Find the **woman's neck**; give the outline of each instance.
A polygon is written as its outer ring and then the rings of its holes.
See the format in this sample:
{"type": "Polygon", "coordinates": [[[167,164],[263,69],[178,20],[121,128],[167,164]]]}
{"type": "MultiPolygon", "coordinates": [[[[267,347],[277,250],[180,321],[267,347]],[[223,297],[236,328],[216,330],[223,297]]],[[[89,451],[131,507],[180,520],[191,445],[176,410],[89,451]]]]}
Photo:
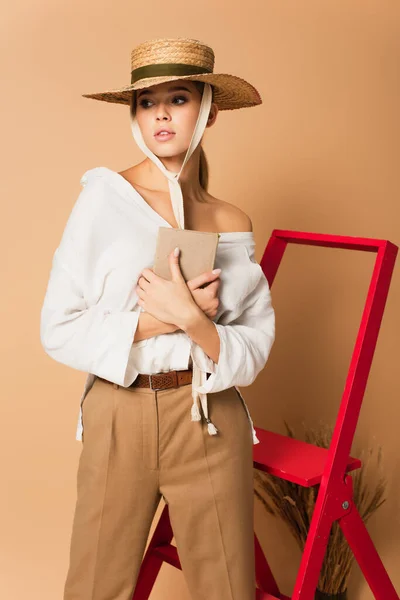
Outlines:
{"type": "MultiPolygon", "coordinates": [[[[148,157],[146,159],[134,167],[134,174],[135,180],[142,187],[169,194],[168,180],[158,167],[148,157]]],[[[187,200],[191,200],[195,201],[199,198],[203,199],[204,195],[204,189],[200,186],[199,177],[199,162],[198,155],[195,151],[186,164],[180,175],[179,180],[184,198],[187,200]]],[[[164,159],[160,159],[168,170],[175,173],[180,172],[176,160],[173,166],[171,161],[167,161],[164,159]]]]}

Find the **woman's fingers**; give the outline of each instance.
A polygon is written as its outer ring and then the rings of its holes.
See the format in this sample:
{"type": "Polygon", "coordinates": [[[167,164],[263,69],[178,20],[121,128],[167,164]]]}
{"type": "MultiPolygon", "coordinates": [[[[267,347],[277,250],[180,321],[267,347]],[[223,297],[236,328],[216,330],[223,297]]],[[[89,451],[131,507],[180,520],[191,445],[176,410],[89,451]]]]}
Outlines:
{"type": "Polygon", "coordinates": [[[187,285],[191,291],[192,291],[210,282],[214,282],[214,281],[219,279],[219,277],[220,273],[213,274],[212,272],[205,272],[189,281],[188,279],[187,285]]]}
{"type": "Polygon", "coordinates": [[[215,296],[217,295],[218,289],[220,284],[220,280],[218,277],[218,279],[210,283],[209,284],[207,287],[207,291],[208,291],[210,295],[215,296]]]}

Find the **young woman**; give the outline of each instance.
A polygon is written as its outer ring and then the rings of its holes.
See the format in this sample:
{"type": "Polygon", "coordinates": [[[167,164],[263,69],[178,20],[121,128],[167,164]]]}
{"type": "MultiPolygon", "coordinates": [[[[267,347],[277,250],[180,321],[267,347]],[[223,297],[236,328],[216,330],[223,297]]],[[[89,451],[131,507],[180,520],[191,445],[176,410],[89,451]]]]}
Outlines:
{"type": "Polygon", "coordinates": [[[133,137],[148,158],[118,173],[104,166],[88,170],[81,179],[83,188],[74,206],[55,254],[41,316],[41,338],[44,349],[55,360],[88,373],[81,399],[76,439],[83,441],[77,477],[77,499],[71,536],[70,559],[63,600],[131,600],[152,521],[161,497],[166,501],[183,572],[193,600],[254,600],[255,594],[253,508],[253,444],[258,442],[250,415],[237,386],[249,386],[265,365],[275,338],[275,319],[268,282],[254,256],[255,244],[250,219],[242,210],[209,194],[207,161],[200,143],[205,129],[214,125],[219,111],[257,105],[262,101],[254,87],[236,76],[213,73],[214,52],[196,39],[169,38],[142,43],[132,51],[131,85],[118,90],[84,96],[100,100],[129,104],[133,137]],[[179,256],[170,255],[171,280],[162,279],[151,270],[159,226],[220,233],[215,266],[222,269],[185,282],[179,267],[179,256]]]}

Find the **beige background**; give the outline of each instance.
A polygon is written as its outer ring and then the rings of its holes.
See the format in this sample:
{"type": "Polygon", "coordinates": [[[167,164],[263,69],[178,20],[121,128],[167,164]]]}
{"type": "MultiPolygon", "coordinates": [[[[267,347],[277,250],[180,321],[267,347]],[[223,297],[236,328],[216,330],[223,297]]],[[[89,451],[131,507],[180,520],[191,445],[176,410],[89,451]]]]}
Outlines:
{"type": "MultiPolygon", "coordinates": [[[[2,211],[2,313],[1,492],[0,597],[18,600],[28,595],[31,600],[61,599],[68,561],[69,539],[75,499],[75,477],[81,445],[74,439],[79,399],[86,375],[50,360],[39,341],[39,317],[52,257],[71,209],[80,190],[79,179],[86,169],[102,165],[119,171],[144,159],[131,136],[127,107],[81,98],[81,94],[114,88],[129,83],[131,47],[147,39],[168,36],[195,37],[213,46],[216,54],[215,72],[231,72],[247,79],[259,89],[265,103],[251,109],[219,113],[216,125],[207,133],[204,144],[210,163],[211,193],[244,209],[253,219],[259,261],[273,228],[384,238],[400,244],[399,171],[400,7],[397,1],[254,1],[250,3],[210,1],[183,4],[177,1],[127,2],[53,2],[14,2],[3,6],[1,23],[2,211]]],[[[277,339],[267,367],[244,393],[256,425],[284,433],[284,418],[302,435],[302,423],[334,422],[375,258],[372,254],[290,246],[272,288],[277,321],[277,339]]],[[[400,519],[399,462],[399,259],[393,278],[353,449],[382,444],[389,481],[388,500],[371,520],[368,528],[399,592],[400,519]]],[[[291,594],[300,555],[284,524],[266,515],[260,503],[256,501],[256,529],[283,592],[291,594]]],[[[154,600],[190,599],[182,573],[165,564],[152,594],[154,600]]],[[[350,600],[368,600],[373,597],[357,566],[351,578],[350,600]]]]}

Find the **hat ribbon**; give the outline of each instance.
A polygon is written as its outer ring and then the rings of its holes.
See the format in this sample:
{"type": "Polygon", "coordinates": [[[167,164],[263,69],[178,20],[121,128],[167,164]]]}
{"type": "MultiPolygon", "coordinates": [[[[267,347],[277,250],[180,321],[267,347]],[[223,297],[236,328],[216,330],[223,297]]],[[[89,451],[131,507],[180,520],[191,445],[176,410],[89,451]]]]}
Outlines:
{"type": "Polygon", "coordinates": [[[174,75],[193,75],[205,73],[212,73],[213,71],[205,67],[181,63],[155,63],[157,64],[146,65],[135,69],[131,71],[131,84],[135,83],[139,79],[151,77],[174,75]]]}

